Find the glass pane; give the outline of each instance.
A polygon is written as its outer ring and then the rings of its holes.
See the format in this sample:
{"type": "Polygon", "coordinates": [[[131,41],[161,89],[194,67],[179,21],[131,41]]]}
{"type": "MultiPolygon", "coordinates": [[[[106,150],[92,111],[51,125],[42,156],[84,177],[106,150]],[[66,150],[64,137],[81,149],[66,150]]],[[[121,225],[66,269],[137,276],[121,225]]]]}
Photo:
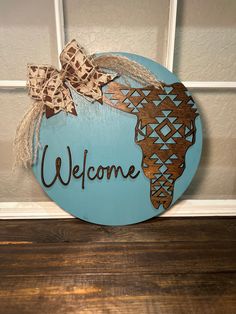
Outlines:
{"type": "Polygon", "coordinates": [[[236,95],[234,91],[226,91],[218,92],[215,90],[207,91],[193,91],[194,97],[198,104],[202,116],[204,139],[202,157],[199,170],[191,185],[184,195],[184,198],[213,199],[220,199],[235,198],[236,194],[236,174],[235,170],[236,166],[236,134],[235,111],[235,97],[236,95]]]}
{"type": "Polygon", "coordinates": [[[168,14],[169,2],[165,0],[149,0],[145,1],[141,0],[122,0],[118,1],[114,0],[105,0],[101,1],[87,0],[68,0],[64,2],[65,13],[66,39],[68,41],[74,38],[85,47],[87,51],[91,53],[98,52],[120,51],[136,53],[153,59],[164,64],[166,47],[166,40],[168,21],[168,14]]]}
{"type": "Polygon", "coordinates": [[[205,81],[211,80],[216,81],[235,81],[236,63],[235,53],[236,51],[236,0],[190,0],[178,0],[178,11],[176,35],[175,62],[174,70],[182,80],[205,81]]]}
{"type": "Polygon", "coordinates": [[[8,91],[0,90],[0,114],[2,118],[2,122],[0,125],[0,145],[1,149],[0,160],[0,202],[7,201],[43,201],[48,200],[46,196],[33,176],[30,170],[18,170],[14,172],[12,171],[13,159],[13,152],[12,147],[16,128],[18,123],[26,111],[31,101],[24,90],[14,91],[16,90],[8,91]]]}
{"type": "Polygon", "coordinates": [[[0,49],[1,53],[0,66],[0,80],[26,80],[26,67],[27,63],[47,63],[57,65],[56,37],[55,36],[55,25],[53,1],[41,0],[42,1],[32,0],[9,0],[5,1],[0,1],[0,19],[1,23],[0,32],[0,49]]]}

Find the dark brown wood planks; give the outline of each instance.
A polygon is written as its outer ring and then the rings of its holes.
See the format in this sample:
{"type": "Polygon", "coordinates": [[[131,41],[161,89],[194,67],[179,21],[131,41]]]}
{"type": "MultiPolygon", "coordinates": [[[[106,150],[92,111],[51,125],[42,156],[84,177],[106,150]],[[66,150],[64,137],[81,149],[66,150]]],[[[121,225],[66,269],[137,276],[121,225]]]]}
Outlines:
{"type": "Polygon", "coordinates": [[[60,220],[34,220],[0,221],[0,313],[134,313],[138,312],[143,313],[236,313],[236,218],[160,218],[136,225],[123,227],[108,227],[93,225],[76,219],[60,220]]]}

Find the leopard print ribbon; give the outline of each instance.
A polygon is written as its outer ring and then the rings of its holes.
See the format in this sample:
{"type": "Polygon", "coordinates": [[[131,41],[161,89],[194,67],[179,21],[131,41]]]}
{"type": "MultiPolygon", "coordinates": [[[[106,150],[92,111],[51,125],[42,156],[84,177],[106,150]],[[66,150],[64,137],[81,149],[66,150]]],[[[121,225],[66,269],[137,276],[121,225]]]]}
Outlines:
{"type": "Polygon", "coordinates": [[[70,91],[66,83],[67,83],[81,95],[92,101],[97,101],[101,103],[103,98],[101,87],[114,79],[116,75],[107,74],[100,71],[91,57],[87,56],[82,47],[73,39],[71,42],[67,44],[60,55],[60,60],[62,67],[61,72],[49,65],[36,65],[32,64],[28,65],[28,80],[27,85],[29,89],[29,96],[37,102],[43,102],[47,119],[61,111],[74,115],[77,115],[70,91]]]}

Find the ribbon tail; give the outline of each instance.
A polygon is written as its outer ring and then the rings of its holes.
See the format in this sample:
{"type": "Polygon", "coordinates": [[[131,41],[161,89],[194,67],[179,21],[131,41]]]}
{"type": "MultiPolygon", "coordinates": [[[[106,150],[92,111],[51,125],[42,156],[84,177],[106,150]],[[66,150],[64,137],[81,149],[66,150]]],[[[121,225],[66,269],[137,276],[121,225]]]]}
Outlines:
{"type": "Polygon", "coordinates": [[[42,118],[44,111],[44,105],[41,101],[37,101],[30,107],[19,124],[17,128],[13,146],[14,154],[14,159],[13,170],[17,165],[23,166],[26,168],[31,167],[36,162],[37,158],[38,151],[39,145],[39,131],[42,118]]]}

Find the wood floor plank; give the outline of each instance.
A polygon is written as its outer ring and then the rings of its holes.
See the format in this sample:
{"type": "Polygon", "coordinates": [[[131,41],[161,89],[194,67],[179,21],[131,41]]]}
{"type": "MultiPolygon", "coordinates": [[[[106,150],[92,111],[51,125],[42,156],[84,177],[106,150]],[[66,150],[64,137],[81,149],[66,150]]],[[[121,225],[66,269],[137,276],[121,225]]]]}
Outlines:
{"type": "Polygon", "coordinates": [[[225,242],[223,245],[219,242],[164,242],[158,243],[154,242],[146,243],[82,243],[74,244],[64,243],[16,245],[0,245],[0,275],[9,274],[16,275],[21,274],[42,275],[46,274],[110,273],[158,273],[162,274],[175,273],[191,273],[228,272],[232,272],[236,271],[236,249],[235,242],[225,242]]]}
{"type": "Polygon", "coordinates": [[[232,218],[215,218],[181,219],[159,218],[137,225],[122,227],[107,227],[89,224],[79,220],[44,220],[0,221],[0,314],[59,313],[123,313],[198,314],[236,314],[236,245],[235,240],[236,220],[232,218]]]}
{"type": "Polygon", "coordinates": [[[215,314],[218,313],[231,314],[235,313],[236,305],[236,301],[235,297],[236,291],[236,274],[196,274],[174,275],[162,275],[154,274],[150,275],[140,274],[128,274],[91,275],[55,276],[37,276],[33,277],[23,276],[7,276],[3,277],[0,283],[0,312],[5,314],[16,313],[55,313],[137,313],[156,313],[160,314],[197,313],[215,314]]]}
{"type": "Polygon", "coordinates": [[[159,218],[150,220],[146,222],[130,226],[112,227],[101,226],[87,223],[78,219],[40,220],[18,220],[0,221],[0,243],[5,244],[10,243],[14,244],[34,243],[89,242],[155,242],[187,241],[191,242],[200,241],[236,241],[236,218],[212,218],[159,218]]]}

